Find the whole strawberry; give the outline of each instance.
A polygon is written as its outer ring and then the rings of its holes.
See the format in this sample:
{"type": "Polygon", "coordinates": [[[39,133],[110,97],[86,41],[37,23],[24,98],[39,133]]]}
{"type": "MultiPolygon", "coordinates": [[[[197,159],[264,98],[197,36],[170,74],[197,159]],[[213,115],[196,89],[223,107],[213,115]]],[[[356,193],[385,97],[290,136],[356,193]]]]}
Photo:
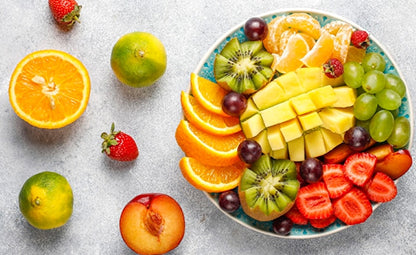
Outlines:
{"type": "Polygon", "coordinates": [[[123,161],[130,161],[134,160],[138,157],[139,153],[137,146],[133,138],[127,134],[120,131],[114,131],[115,127],[114,128],[114,123],[112,123],[110,135],[104,132],[100,135],[104,140],[102,144],[102,152],[107,154],[106,155],[110,158],[114,160],[123,161]]]}
{"type": "Polygon", "coordinates": [[[61,25],[65,25],[69,27],[73,25],[75,21],[80,22],[79,20],[81,8],[82,6],[78,4],[75,0],[49,0],[49,6],[55,20],[61,25]]]}
{"type": "Polygon", "coordinates": [[[351,42],[354,46],[358,48],[362,48],[366,49],[370,44],[369,36],[367,32],[362,30],[356,30],[358,31],[354,31],[351,36],[351,42]]]}
{"type": "Polygon", "coordinates": [[[343,65],[341,61],[335,58],[330,58],[323,66],[324,72],[327,77],[332,78],[336,78],[342,75],[344,71],[343,65]]]}

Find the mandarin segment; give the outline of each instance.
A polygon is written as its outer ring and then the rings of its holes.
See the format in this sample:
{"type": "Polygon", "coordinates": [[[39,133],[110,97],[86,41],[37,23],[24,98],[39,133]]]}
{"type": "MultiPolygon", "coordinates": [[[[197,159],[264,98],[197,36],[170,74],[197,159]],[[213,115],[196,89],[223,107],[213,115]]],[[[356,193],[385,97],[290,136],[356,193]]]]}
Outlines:
{"type": "Polygon", "coordinates": [[[339,60],[344,64],[346,62],[350,44],[352,32],[353,32],[353,28],[352,26],[348,24],[343,24],[339,29],[335,36],[334,43],[334,50],[332,56],[333,58],[337,58],[339,60]]]}
{"type": "Polygon", "coordinates": [[[282,73],[287,73],[295,70],[303,66],[301,60],[309,51],[309,47],[307,42],[299,34],[295,34],[289,39],[288,44],[281,56],[274,54],[275,60],[273,64],[272,63],[272,68],[282,73]]]}
{"type": "Polygon", "coordinates": [[[332,35],[325,31],[323,31],[320,37],[313,47],[301,60],[306,66],[311,67],[319,67],[323,65],[331,56],[333,52],[334,48],[334,39],[332,35]]]}

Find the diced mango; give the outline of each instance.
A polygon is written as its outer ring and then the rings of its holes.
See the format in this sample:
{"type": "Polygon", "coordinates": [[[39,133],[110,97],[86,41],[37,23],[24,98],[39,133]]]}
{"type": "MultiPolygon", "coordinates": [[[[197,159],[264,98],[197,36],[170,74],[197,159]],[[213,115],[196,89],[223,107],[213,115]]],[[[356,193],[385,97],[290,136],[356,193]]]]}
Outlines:
{"type": "Polygon", "coordinates": [[[323,137],[321,131],[318,129],[306,134],[305,133],[304,139],[305,137],[305,147],[306,157],[310,158],[311,157],[318,157],[323,155],[327,152],[323,137]]]}
{"type": "Polygon", "coordinates": [[[258,109],[262,110],[268,108],[281,102],[286,100],[287,98],[284,91],[283,90],[275,81],[272,81],[252,96],[252,99],[258,109]]]}
{"type": "Polygon", "coordinates": [[[285,94],[286,99],[287,99],[305,92],[299,81],[297,74],[294,72],[290,72],[280,76],[274,80],[283,90],[285,94]]]}
{"type": "Polygon", "coordinates": [[[257,107],[253,101],[253,99],[252,97],[247,100],[247,106],[245,110],[240,116],[240,120],[245,120],[251,117],[260,111],[258,109],[257,107]]]}
{"type": "Polygon", "coordinates": [[[311,98],[307,93],[304,93],[290,99],[290,100],[292,107],[296,112],[299,115],[314,111],[317,109],[314,103],[311,98]]]}
{"type": "Polygon", "coordinates": [[[295,161],[301,161],[305,160],[305,148],[304,137],[302,136],[287,143],[289,155],[290,160],[295,161]]]}
{"type": "Polygon", "coordinates": [[[251,139],[256,140],[254,141],[258,142],[262,149],[262,151],[264,154],[268,154],[271,150],[270,144],[269,144],[267,135],[267,131],[266,129],[261,132],[255,137],[251,139]]]}
{"type": "Polygon", "coordinates": [[[307,131],[317,127],[321,126],[323,123],[318,113],[316,112],[312,112],[307,114],[301,115],[299,115],[298,118],[304,131],[307,131]]]}
{"type": "Polygon", "coordinates": [[[328,86],[321,87],[308,92],[308,94],[315,105],[317,109],[319,109],[331,106],[338,100],[338,98],[334,91],[332,87],[328,85],[328,86]]]}
{"type": "MultiPolygon", "coordinates": [[[[327,77],[324,73],[323,77],[323,81],[322,81],[324,86],[326,85],[330,85],[334,87],[340,86],[345,84],[343,79],[343,75],[340,76],[336,78],[331,78],[327,77]]],[[[323,68],[322,71],[323,73],[323,68]]]]}
{"type": "Polygon", "coordinates": [[[297,116],[293,109],[292,108],[289,101],[286,101],[281,103],[261,111],[260,112],[266,127],[275,126],[273,125],[279,124],[294,118],[297,116]]]}
{"type": "Polygon", "coordinates": [[[322,128],[320,129],[324,140],[326,150],[329,151],[331,150],[343,142],[343,138],[342,135],[334,133],[328,129],[322,128]]]}
{"type": "Polygon", "coordinates": [[[323,76],[325,76],[321,67],[311,67],[309,68],[300,68],[296,70],[298,77],[300,83],[303,88],[304,91],[308,91],[321,87],[323,84],[323,76]]]}
{"type": "Polygon", "coordinates": [[[264,123],[262,118],[260,114],[255,114],[255,115],[246,120],[242,121],[241,123],[241,127],[246,138],[251,138],[257,135],[263,130],[265,129],[264,123]]]}
{"type": "Polygon", "coordinates": [[[283,148],[279,150],[272,151],[268,154],[272,157],[276,159],[288,159],[288,151],[287,144],[285,143],[283,148]]]}
{"type": "Polygon", "coordinates": [[[348,108],[326,108],[320,111],[319,115],[323,123],[322,127],[326,128],[330,130],[335,133],[342,134],[345,132],[355,124],[355,120],[352,108],[348,108]]]}
{"type": "Polygon", "coordinates": [[[277,150],[283,149],[285,146],[285,141],[280,129],[279,125],[276,125],[269,128],[268,127],[267,134],[269,143],[272,151],[277,150]]]}
{"type": "Polygon", "coordinates": [[[284,122],[280,124],[280,130],[286,142],[292,141],[293,140],[301,136],[302,136],[303,132],[302,128],[297,118],[294,118],[294,119],[284,122]]]}
{"type": "Polygon", "coordinates": [[[339,107],[342,108],[349,107],[353,106],[356,100],[356,93],[355,89],[351,88],[347,86],[341,86],[333,89],[337,98],[337,101],[331,106],[335,107],[339,107]]]}

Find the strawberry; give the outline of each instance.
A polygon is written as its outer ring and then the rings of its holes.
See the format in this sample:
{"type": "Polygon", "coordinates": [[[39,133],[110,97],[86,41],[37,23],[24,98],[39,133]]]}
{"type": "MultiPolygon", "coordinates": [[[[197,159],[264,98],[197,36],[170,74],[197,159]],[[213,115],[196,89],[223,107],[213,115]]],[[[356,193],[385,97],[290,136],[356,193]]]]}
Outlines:
{"type": "Polygon", "coordinates": [[[356,30],[358,31],[354,31],[351,36],[351,42],[354,46],[358,48],[362,48],[366,49],[369,45],[370,44],[368,32],[361,30],[356,30]]]}
{"type": "Polygon", "coordinates": [[[296,205],[300,212],[305,218],[310,219],[324,219],[330,217],[333,213],[333,209],[331,201],[327,190],[323,182],[319,182],[310,184],[299,189],[298,194],[296,201],[296,205]]]}
{"type": "Polygon", "coordinates": [[[372,213],[372,207],[371,203],[367,197],[359,188],[353,187],[350,191],[340,198],[336,199],[333,204],[334,210],[334,215],[343,222],[348,225],[353,225],[361,223],[367,220],[367,219],[372,213]]]}
{"type": "Polygon", "coordinates": [[[343,65],[341,61],[339,59],[335,58],[331,58],[323,65],[323,69],[325,74],[328,78],[336,78],[342,75],[344,71],[343,65]]]}
{"type": "Polygon", "coordinates": [[[312,219],[310,220],[310,224],[314,227],[320,229],[324,228],[330,225],[334,222],[335,222],[337,218],[333,215],[332,214],[329,218],[323,219],[312,219]]]}
{"type": "Polygon", "coordinates": [[[340,197],[341,196],[348,192],[353,186],[353,184],[344,176],[343,167],[341,164],[324,164],[323,167],[323,179],[331,199],[340,197]]]}
{"type": "Polygon", "coordinates": [[[112,159],[120,161],[130,161],[135,159],[138,157],[139,153],[137,146],[133,138],[127,134],[120,131],[114,131],[114,123],[112,123],[111,130],[110,134],[105,133],[105,132],[100,135],[104,140],[102,144],[102,152],[112,159]]]}
{"type": "Polygon", "coordinates": [[[291,219],[294,224],[301,225],[305,225],[308,223],[308,219],[303,216],[299,211],[296,205],[297,204],[293,205],[291,209],[285,214],[287,218],[291,219]]]}
{"type": "Polygon", "coordinates": [[[397,188],[393,180],[387,175],[381,172],[377,172],[374,176],[369,182],[369,184],[365,186],[365,191],[367,195],[367,196],[371,201],[378,202],[387,202],[392,200],[397,194],[397,188]]]}
{"type": "Polygon", "coordinates": [[[65,25],[69,27],[73,25],[75,21],[79,22],[80,13],[82,6],[77,4],[78,3],[74,0],[49,0],[49,6],[55,20],[61,25],[65,25]]]}
{"type": "Polygon", "coordinates": [[[377,160],[376,156],[364,152],[356,153],[352,155],[347,158],[344,164],[344,169],[343,167],[344,174],[351,182],[358,186],[362,186],[372,177],[377,160]]]}

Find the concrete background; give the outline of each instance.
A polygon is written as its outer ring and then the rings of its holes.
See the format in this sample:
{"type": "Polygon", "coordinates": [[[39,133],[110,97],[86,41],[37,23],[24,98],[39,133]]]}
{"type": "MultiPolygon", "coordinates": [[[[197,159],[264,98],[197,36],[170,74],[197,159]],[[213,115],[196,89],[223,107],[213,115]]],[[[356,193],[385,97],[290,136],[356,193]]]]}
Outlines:
{"type": "MultiPolygon", "coordinates": [[[[183,154],[177,145],[173,134],[181,118],[180,91],[188,89],[190,74],[211,45],[229,29],[253,16],[279,9],[294,8],[311,8],[330,12],[344,17],[364,27],[387,48],[401,71],[412,95],[415,94],[416,19],[412,18],[416,11],[416,2],[407,0],[390,1],[362,0],[339,1],[319,0],[277,1],[217,1],[140,1],[78,0],[83,6],[80,24],[76,24],[71,31],[63,31],[58,28],[51,15],[46,0],[4,0],[0,11],[1,23],[0,72],[0,172],[0,254],[134,254],[121,239],[118,227],[119,216],[124,205],[137,194],[148,192],[160,192],[169,194],[181,204],[186,217],[186,232],[182,244],[169,254],[388,254],[416,254],[416,182],[415,166],[398,182],[398,196],[393,201],[379,207],[365,223],[326,237],[306,240],[290,240],[267,236],[252,231],[231,220],[210,203],[203,193],[190,186],[181,176],[178,163],[183,154]],[[78,121],[62,129],[49,131],[34,128],[19,119],[10,106],[8,98],[8,82],[16,65],[27,53],[48,48],[63,50],[80,59],[88,69],[92,83],[90,100],[86,111],[78,121]],[[25,221],[18,208],[18,193],[25,180],[34,174],[44,170],[55,171],[62,174],[69,180],[74,192],[74,211],[70,220],[63,228],[47,231],[36,230],[25,221]],[[122,34],[133,31],[148,31],[159,37],[166,47],[168,58],[167,71],[160,81],[150,88],[134,89],[123,85],[116,80],[109,63],[112,46],[122,34]],[[120,163],[111,161],[100,152],[100,132],[109,131],[111,122],[135,138],[140,150],[140,157],[133,163],[120,163]]],[[[411,155],[416,155],[414,148],[411,155]]]]}

